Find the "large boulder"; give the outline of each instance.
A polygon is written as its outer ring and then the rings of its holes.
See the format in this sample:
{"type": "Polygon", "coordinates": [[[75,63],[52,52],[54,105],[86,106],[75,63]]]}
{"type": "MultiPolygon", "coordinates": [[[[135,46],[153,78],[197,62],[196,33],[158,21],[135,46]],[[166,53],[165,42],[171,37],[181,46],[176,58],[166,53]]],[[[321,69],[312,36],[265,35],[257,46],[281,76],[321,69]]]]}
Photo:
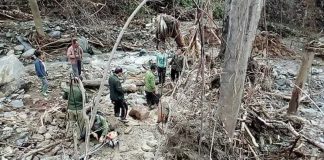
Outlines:
{"type": "Polygon", "coordinates": [[[134,84],[123,84],[122,87],[124,91],[134,93],[138,90],[137,86],[134,84]]]}
{"type": "Polygon", "coordinates": [[[148,108],[142,105],[137,106],[133,107],[129,113],[129,117],[130,116],[135,119],[139,120],[143,120],[148,118],[149,117],[149,113],[150,113],[148,109],[146,109],[148,108]]]}
{"type": "Polygon", "coordinates": [[[82,49],[84,53],[89,53],[90,55],[94,53],[93,52],[89,44],[88,40],[84,37],[83,36],[79,38],[78,37],[78,41],[79,45],[82,49]]]}
{"type": "Polygon", "coordinates": [[[25,72],[25,71],[23,64],[14,56],[16,55],[8,55],[10,56],[6,56],[0,59],[0,91],[2,91],[5,95],[9,95],[10,94],[14,91],[18,89],[22,83],[21,83],[20,79],[25,72]]]}

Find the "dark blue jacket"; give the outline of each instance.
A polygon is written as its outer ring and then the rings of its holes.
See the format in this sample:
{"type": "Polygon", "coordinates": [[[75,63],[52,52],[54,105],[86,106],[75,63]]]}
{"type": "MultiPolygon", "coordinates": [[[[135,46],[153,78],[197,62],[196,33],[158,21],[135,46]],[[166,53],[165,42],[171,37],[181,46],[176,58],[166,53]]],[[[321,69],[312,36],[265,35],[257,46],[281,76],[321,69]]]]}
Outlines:
{"type": "Polygon", "coordinates": [[[39,77],[45,77],[46,75],[45,67],[42,62],[41,62],[39,58],[37,58],[34,63],[35,65],[36,75],[39,77]]]}

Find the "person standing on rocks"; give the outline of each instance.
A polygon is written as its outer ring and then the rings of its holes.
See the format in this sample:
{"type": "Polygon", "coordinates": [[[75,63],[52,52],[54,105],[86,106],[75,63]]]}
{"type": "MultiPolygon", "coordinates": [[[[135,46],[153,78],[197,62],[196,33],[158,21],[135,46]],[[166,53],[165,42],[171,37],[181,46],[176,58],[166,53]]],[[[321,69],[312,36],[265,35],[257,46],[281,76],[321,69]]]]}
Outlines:
{"type": "Polygon", "coordinates": [[[157,68],[159,80],[159,84],[164,84],[165,82],[166,69],[167,65],[167,59],[168,57],[166,52],[163,47],[157,54],[156,56],[157,68]]]}
{"type": "Polygon", "coordinates": [[[184,49],[178,49],[176,53],[173,57],[170,63],[171,67],[171,79],[174,83],[175,80],[178,80],[180,75],[182,71],[183,65],[183,57],[182,53],[184,52],[184,49]]]}
{"type": "Polygon", "coordinates": [[[108,82],[109,84],[110,94],[110,98],[112,102],[114,105],[114,111],[115,117],[120,117],[120,120],[126,122],[127,122],[126,115],[127,117],[128,107],[124,98],[124,92],[121,85],[120,78],[123,74],[123,71],[121,67],[117,67],[114,72],[109,78],[108,82]],[[121,111],[121,115],[120,113],[121,111]]]}
{"type": "Polygon", "coordinates": [[[76,137],[79,139],[84,138],[85,134],[85,119],[82,111],[84,106],[83,105],[83,101],[82,92],[78,84],[80,83],[80,79],[77,77],[75,77],[71,76],[70,84],[70,88],[65,90],[63,97],[64,99],[68,100],[68,107],[67,107],[69,123],[69,128],[72,129],[73,133],[76,133],[76,137]]]}
{"type": "Polygon", "coordinates": [[[45,55],[43,54],[38,50],[36,50],[34,54],[36,58],[34,62],[36,73],[37,77],[38,76],[42,83],[41,90],[41,92],[43,96],[47,96],[48,88],[48,84],[46,67],[44,62],[45,60],[45,55]]]}
{"type": "Polygon", "coordinates": [[[76,38],[72,40],[72,45],[68,48],[67,52],[67,56],[72,66],[72,70],[75,76],[80,77],[78,78],[82,79],[81,74],[81,69],[82,61],[83,51],[81,47],[79,45],[76,38]]]}
{"type": "Polygon", "coordinates": [[[159,102],[159,94],[156,94],[155,76],[154,74],[156,71],[156,65],[152,64],[150,67],[150,68],[151,69],[146,72],[144,82],[145,80],[145,90],[147,103],[150,109],[153,109],[152,105],[157,105],[159,102]]]}

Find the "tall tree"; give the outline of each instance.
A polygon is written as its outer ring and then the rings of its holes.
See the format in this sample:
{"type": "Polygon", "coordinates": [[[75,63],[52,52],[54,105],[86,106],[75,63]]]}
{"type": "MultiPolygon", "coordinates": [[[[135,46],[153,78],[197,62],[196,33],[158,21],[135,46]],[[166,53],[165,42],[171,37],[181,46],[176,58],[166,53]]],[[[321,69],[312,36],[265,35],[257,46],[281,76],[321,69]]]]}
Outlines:
{"type": "Polygon", "coordinates": [[[225,47],[222,54],[224,55],[223,73],[221,77],[220,98],[220,106],[218,110],[218,115],[219,117],[225,125],[225,128],[231,138],[232,138],[236,124],[238,114],[241,103],[242,94],[244,89],[244,83],[246,75],[247,64],[250,53],[252,49],[252,44],[254,40],[263,4],[263,0],[226,0],[225,4],[224,27],[223,33],[225,31],[224,35],[226,35],[225,40],[225,47]]]}
{"type": "Polygon", "coordinates": [[[42,26],[42,20],[40,15],[39,8],[37,2],[37,0],[29,0],[29,4],[34,18],[35,27],[38,34],[43,37],[45,36],[45,33],[42,26]]]}

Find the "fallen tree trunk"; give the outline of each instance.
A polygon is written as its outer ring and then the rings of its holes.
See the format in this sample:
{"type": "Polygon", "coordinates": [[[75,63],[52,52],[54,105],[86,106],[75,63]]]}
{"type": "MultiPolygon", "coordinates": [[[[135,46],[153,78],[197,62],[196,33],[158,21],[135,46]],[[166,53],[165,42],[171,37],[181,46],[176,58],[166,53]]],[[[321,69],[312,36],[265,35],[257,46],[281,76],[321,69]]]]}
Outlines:
{"type": "Polygon", "coordinates": [[[6,15],[9,19],[11,17],[12,19],[27,20],[32,20],[33,18],[34,17],[30,14],[22,12],[18,10],[0,10],[0,12],[2,15],[6,15]]]}
{"type": "MultiPolygon", "coordinates": [[[[99,88],[100,86],[101,80],[99,79],[95,80],[84,80],[82,81],[85,88],[99,88]]],[[[142,81],[136,81],[132,84],[135,84],[137,86],[144,86],[144,82],[142,81]]],[[[104,83],[104,86],[109,87],[109,84],[108,83],[104,83]]],[[[126,83],[129,84],[131,83],[126,83]]],[[[122,85],[124,85],[123,83],[122,85]]]]}
{"type": "Polygon", "coordinates": [[[51,144],[45,146],[41,148],[33,150],[24,155],[22,158],[24,160],[29,156],[30,156],[36,153],[44,150],[51,147],[63,142],[64,141],[66,140],[59,140],[61,141],[57,141],[51,144]]]}

